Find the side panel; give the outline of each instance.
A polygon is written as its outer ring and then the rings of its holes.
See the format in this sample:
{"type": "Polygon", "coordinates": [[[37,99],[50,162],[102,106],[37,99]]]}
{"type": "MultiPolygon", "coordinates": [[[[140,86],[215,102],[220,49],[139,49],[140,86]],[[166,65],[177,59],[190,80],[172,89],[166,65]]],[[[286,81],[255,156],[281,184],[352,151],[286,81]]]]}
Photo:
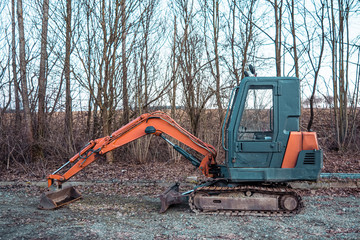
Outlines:
{"type": "Polygon", "coordinates": [[[302,150],[319,150],[316,134],[315,132],[291,132],[290,135],[287,146],[282,165],[281,167],[284,168],[293,168],[296,166],[299,154],[302,150]]]}
{"type": "Polygon", "coordinates": [[[301,181],[316,181],[319,177],[321,170],[323,161],[322,156],[322,150],[304,150],[299,153],[299,155],[296,166],[293,168],[229,168],[229,175],[231,176],[231,180],[235,182],[278,182],[301,181]]]}

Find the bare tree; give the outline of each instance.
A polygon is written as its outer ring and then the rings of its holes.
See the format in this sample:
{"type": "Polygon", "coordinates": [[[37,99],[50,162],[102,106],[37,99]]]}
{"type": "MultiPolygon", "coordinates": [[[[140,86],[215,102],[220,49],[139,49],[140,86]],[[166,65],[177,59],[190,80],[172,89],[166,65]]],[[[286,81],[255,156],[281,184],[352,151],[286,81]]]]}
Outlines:
{"type": "Polygon", "coordinates": [[[296,37],[295,24],[295,5],[294,0],[291,0],[291,3],[287,0],[287,4],[290,14],[291,19],[290,23],[291,27],[291,33],[293,40],[293,46],[292,44],[294,62],[295,74],[296,77],[299,78],[299,68],[298,57],[296,40],[297,36],[296,37]]]}
{"type": "Polygon", "coordinates": [[[130,115],[129,101],[128,90],[128,72],[127,61],[128,63],[127,52],[126,44],[128,29],[127,21],[126,0],[121,0],[120,4],[121,18],[121,46],[122,68],[122,92],[123,98],[122,96],[123,106],[123,122],[125,125],[128,121],[129,123],[130,115]]]}
{"type": "Polygon", "coordinates": [[[275,0],[274,2],[270,1],[269,2],[272,6],[274,10],[275,22],[275,52],[276,70],[276,76],[281,76],[281,59],[282,33],[282,14],[283,0],[275,0]]]}
{"type": "Polygon", "coordinates": [[[245,23],[245,28],[243,34],[242,32],[243,45],[241,53],[242,54],[241,69],[241,79],[245,77],[245,71],[246,65],[248,61],[248,56],[250,48],[251,41],[252,41],[254,36],[253,33],[253,16],[254,10],[255,0],[251,0],[248,7],[249,8],[246,16],[245,23]]]}
{"type": "Polygon", "coordinates": [[[15,20],[15,0],[11,0],[11,15],[12,35],[11,47],[12,59],[12,69],[14,86],[15,104],[15,129],[17,129],[16,125],[17,126],[20,126],[21,122],[20,109],[19,85],[17,75],[16,54],[16,39],[15,41],[16,36],[15,29],[16,25],[15,20]]]}
{"type": "Polygon", "coordinates": [[[99,15],[96,0],[92,1],[86,1],[86,3],[81,5],[82,6],[82,10],[85,16],[85,21],[80,20],[79,27],[80,31],[84,34],[80,34],[80,39],[79,44],[75,45],[75,55],[81,64],[79,72],[85,74],[85,77],[82,77],[82,74],[74,74],[74,77],[79,81],[80,85],[88,91],[88,100],[87,105],[88,109],[87,113],[86,128],[88,135],[88,137],[93,139],[102,136],[101,121],[99,114],[99,103],[101,106],[101,92],[103,89],[101,85],[100,77],[104,76],[99,72],[103,62],[97,58],[104,55],[100,51],[99,46],[101,46],[101,41],[103,41],[104,37],[100,38],[102,30],[101,25],[101,20],[99,20],[99,15]]]}
{"type": "Polygon", "coordinates": [[[236,20],[236,0],[233,0],[230,5],[232,19],[228,21],[229,28],[231,33],[230,44],[231,48],[232,66],[231,70],[234,75],[236,82],[237,85],[239,85],[240,81],[240,79],[237,66],[237,61],[235,55],[235,38],[236,20]]]}
{"type": "Polygon", "coordinates": [[[233,75],[237,85],[239,84],[241,79],[245,77],[246,64],[253,61],[256,54],[255,51],[257,43],[256,42],[254,30],[255,25],[254,22],[254,14],[256,11],[255,0],[240,2],[233,0],[229,2],[230,13],[229,15],[230,17],[227,22],[228,29],[229,35],[227,39],[230,45],[231,55],[231,63],[227,63],[232,74],[233,75]],[[253,58],[249,59],[250,55],[253,58]],[[238,35],[241,38],[237,38],[238,35]]]}
{"type": "Polygon", "coordinates": [[[32,150],[34,140],[33,136],[33,132],[29,102],[28,90],[27,83],[26,56],[25,47],[24,21],[23,14],[22,0],[17,0],[17,14],[18,18],[19,38],[19,52],[20,68],[20,72],[21,92],[24,112],[25,134],[29,145],[32,150]]]}
{"type": "Polygon", "coordinates": [[[339,141],[340,145],[342,145],[346,142],[348,126],[347,99],[347,92],[348,80],[345,76],[345,71],[348,71],[345,68],[344,63],[346,60],[346,55],[345,42],[346,26],[347,22],[345,21],[344,16],[349,9],[344,9],[346,3],[338,0],[338,9],[339,9],[338,13],[339,21],[338,26],[339,27],[338,34],[338,44],[339,52],[338,50],[339,75],[338,79],[339,87],[339,141]]]}
{"type": "MultiPolygon", "coordinates": [[[[8,109],[11,101],[12,99],[11,89],[12,87],[12,81],[9,73],[9,81],[4,81],[4,79],[6,76],[5,74],[6,70],[10,71],[10,60],[11,56],[10,51],[11,53],[11,48],[9,44],[9,53],[7,57],[4,57],[8,59],[7,60],[3,59],[0,60],[0,91],[3,91],[7,84],[9,94],[7,98],[6,98],[4,93],[2,97],[2,98],[4,102],[3,103],[1,108],[0,109],[0,128],[2,133],[3,131],[3,117],[5,113],[8,109]],[[6,62],[4,66],[3,67],[3,62],[6,62]]],[[[1,14],[1,10],[0,8],[0,12],[1,14]]],[[[6,30],[5,30],[6,32],[8,31],[6,30]]]]}
{"type": "Polygon", "coordinates": [[[219,0],[213,0],[211,6],[209,6],[207,1],[204,1],[203,11],[204,19],[204,39],[205,47],[207,55],[212,76],[215,80],[215,89],[213,90],[215,94],[216,102],[218,109],[218,113],[219,125],[221,125],[223,121],[224,116],[223,115],[223,109],[221,95],[221,83],[220,74],[221,76],[220,68],[219,45],[220,18],[219,15],[219,0]],[[211,53],[210,55],[209,48],[207,39],[208,27],[209,27],[207,21],[210,17],[211,21],[210,25],[212,29],[212,38],[211,36],[212,43],[212,47],[213,57],[211,53]]]}
{"type": "MultiPolygon", "coordinates": [[[[92,71],[93,67],[92,68],[93,56],[93,47],[95,35],[96,31],[90,32],[90,26],[92,23],[91,14],[94,10],[94,2],[87,1],[85,5],[86,23],[86,39],[85,39],[87,51],[86,52],[86,62],[81,58],[87,79],[87,83],[90,87],[90,89],[94,89],[94,84],[92,71]]],[[[89,137],[94,138],[98,135],[96,133],[98,128],[97,109],[97,104],[91,91],[89,91],[88,109],[87,116],[87,132],[89,133],[89,137]]]]}
{"type": "MultiPolygon", "coordinates": [[[[93,118],[93,136],[97,137],[98,129],[101,129],[100,136],[107,136],[111,134],[114,114],[116,105],[115,100],[118,96],[116,92],[117,87],[115,79],[117,70],[116,53],[119,44],[120,8],[120,1],[116,1],[114,5],[105,1],[101,1],[99,8],[96,8],[95,2],[91,4],[89,3],[85,5],[86,19],[86,24],[85,28],[87,33],[85,38],[86,44],[86,52],[82,52],[82,49],[78,48],[78,57],[86,74],[86,81],[83,81],[81,77],[77,76],[77,80],[85,87],[87,88],[90,94],[89,103],[89,111],[91,108],[91,101],[94,101],[93,118]],[[93,47],[94,44],[100,47],[93,47]],[[82,58],[85,54],[86,59],[82,58]],[[98,109],[100,113],[98,117],[98,109]],[[90,29],[89,25],[93,26],[90,29]]],[[[110,164],[114,161],[113,153],[106,153],[106,159],[110,164]]],[[[90,125],[90,121],[88,118],[88,125],[90,125]]],[[[88,117],[92,116],[88,113],[88,117]]]]}
{"type": "Polygon", "coordinates": [[[65,104],[65,132],[64,132],[67,145],[69,153],[73,152],[73,127],[72,104],[71,92],[70,65],[71,46],[72,34],[71,22],[72,14],[72,4],[71,0],[66,0],[66,16],[65,20],[66,24],[66,35],[65,44],[66,46],[65,55],[64,72],[66,89],[65,104]]]}
{"type": "Polygon", "coordinates": [[[360,46],[358,46],[357,51],[358,51],[357,68],[356,73],[357,71],[356,78],[355,76],[354,88],[351,101],[351,106],[349,114],[349,116],[352,116],[350,127],[349,145],[352,142],[358,151],[360,147],[357,143],[357,139],[359,136],[359,132],[356,130],[359,129],[359,125],[360,125],[357,119],[360,113],[360,109],[357,107],[359,103],[360,85],[360,46]]]}
{"type": "MultiPolygon", "coordinates": [[[[348,109],[349,81],[349,77],[348,73],[349,69],[350,48],[349,27],[349,21],[350,11],[354,6],[355,1],[351,0],[341,1],[337,1],[337,7],[333,0],[329,0],[326,5],[329,10],[330,40],[330,44],[332,60],[332,75],[334,99],[334,120],[337,149],[344,150],[349,141],[349,113],[348,109]]],[[[350,112],[355,112],[350,110],[350,112]]]]}
{"type": "Polygon", "coordinates": [[[41,142],[44,136],[45,122],[45,106],[46,84],[46,79],[47,81],[46,74],[47,52],[47,36],[48,32],[49,8],[49,0],[44,0],[42,8],[43,13],[42,26],[41,40],[40,67],[38,83],[38,128],[37,130],[39,139],[41,142]]]}
{"type": "MultiPolygon", "coordinates": [[[[104,0],[97,4],[88,4],[84,6],[87,17],[86,23],[90,23],[91,29],[88,25],[83,28],[88,33],[80,38],[87,43],[80,47],[76,47],[77,55],[87,76],[83,79],[79,73],[76,77],[80,84],[88,90],[90,94],[90,101],[94,101],[93,118],[93,128],[95,133],[97,129],[101,129],[101,136],[106,136],[112,133],[115,122],[115,111],[122,94],[123,108],[123,115],[122,124],[129,122],[130,116],[129,96],[128,88],[129,84],[128,75],[128,62],[134,48],[134,40],[127,46],[127,32],[137,24],[128,22],[130,16],[135,18],[131,20],[138,21],[137,17],[133,16],[138,3],[132,2],[125,6],[125,0],[118,0],[114,2],[108,2],[104,0]]],[[[109,163],[114,161],[113,153],[107,153],[106,158],[109,163]]],[[[134,39],[136,39],[136,29],[134,29],[134,39]]]]}
{"type": "Polygon", "coordinates": [[[174,21],[173,19],[174,28],[173,39],[172,43],[171,64],[171,70],[172,68],[171,75],[172,89],[171,96],[171,100],[170,98],[171,104],[171,115],[174,119],[176,112],[176,99],[177,79],[177,73],[178,71],[179,61],[176,61],[176,50],[177,34],[177,30],[176,15],[174,15],[174,21]]]}
{"type": "Polygon", "coordinates": [[[170,83],[172,84],[171,88],[171,92],[169,92],[171,105],[171,115],[174,119],[176,111],[176,105],[177,93],[179,81],[178,82],[181,60],[181,54],[179,54],[183,52],[186,38],[181,37],[178,32],[178,30],[179,32],[177,20],[178,22],[177,14],[178,16],[177,6],[176,2],[173,2],[172,8],[174,15],[174,21],[173,19],[174,29],[172,41],[172,49],[170,58],[171,64],[170,69],[171,67],[171,72],[170,83]]]}
{"type": "Polygon", "coordinates": [[[213,94],[210,87],[204,87],[205,80],[205,76],[201,74],[201,69],[208,63],[202,64],[200,56],[201,56],[203,49],[203,38],[198,34],[196,32],[194,24],[194,1],[189,2],[185,0],[179,0],[176,2],[176,6],[183,28],[183,34],[182,39],[184,46],[183,50],[179,52],[180,60],[180,69],[181,67],[180,78],[182,83],[184,100],[185,100],[185,107],[190,119],[191,129],[194,135],[197,135],[199,128],[200,118],[207,102],[213,94]]]}
{"type": "MultiPolygon", "coordinates": [[[[148,111],[149,103],[151,99],[152,92],[154,92],[155,81],[160,79],[154,76],[156,74],[159,52],[157,43],[161,41],[163,33],[161,29],[161,21],[157,21],[156,15],[159,4],[159,0],[149,0],[147,1],[141,1],[139,9],[141,13],[139,21],[139,36],[137,45],[138,52],[133,54],[138,58],[140,67],[137,67],[137,59],[135,62],[134,69],[134,73],[136,80],[136,94],[137,109],[140,114],[144,111],[148,111]]],[[[159,88],[163,88],[160,85],[159,88]]]]}
{"type": "MultiPolygon", "coordinates": [[[[307,126],[307,130],[310,131],[313,123],[314,117],[314,108],[313,106],[315,98],[315,94],[317,87],[317,83],[322,62],[323,58],[325,41],[325,34],[324,23],[325,13],[324,4],[325,3],[321,2],[320,10],[320,14],[315,10],[315,16],[311,15],[314,21],[319,25],[321,33],[317,43],[313,38],[313,37],[319,28],[315,27],[316,28],[310,28],[307,24],[307,9],[304,9],[304,19],[306,35],[307,37],[306,50],[310,64],[314,73],[314,78],[311,95],[309,99],[310,113],[309,121],[307,126]],[[316,48],[313,44],[320,45],[320,50],[318,55],[314,57],[314,53],[316,48]],[[313,29],[314,33],[310,33],[310,29],[313,29]]],[[[294,55],[295,64],[296,66],[297,59],[294,55]]],[[[315,9],[317,9],[317,6],[314,5],[315,9]]]]}

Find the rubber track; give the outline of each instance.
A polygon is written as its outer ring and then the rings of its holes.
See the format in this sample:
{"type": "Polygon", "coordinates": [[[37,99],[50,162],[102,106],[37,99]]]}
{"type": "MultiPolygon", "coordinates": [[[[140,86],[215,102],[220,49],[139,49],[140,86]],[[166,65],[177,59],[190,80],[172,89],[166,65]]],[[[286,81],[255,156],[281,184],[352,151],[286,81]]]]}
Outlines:
{"type": "Polygon", "coordinates": [[[297,214],[301,211],[303,207],[303,203],[300,195],[296,193],[293,189],[287,186],[280,185],[276,185],[264,186],[259,186],[249,185],[233,187],[216,187],[218,186],[201,187],[195,190],[189,197],[189,205],[192,211],[198,214],[217,215],[240,216],[292,216],[297,214]],[[194,202],[194,198],[195,194],[200,193],[208,193],[212,192],[221,193],[230,193],[245,192],[248,191],[255,192],[263,194],[280,195],[278,196],[287,195],[291,195],[296,197],[299,203],[296,209],[290,211],[284,210],[268,211],[264,210],[260,211],[238,210],[221,210],[207,211],[205,212],[195,206],[194,202]]]}

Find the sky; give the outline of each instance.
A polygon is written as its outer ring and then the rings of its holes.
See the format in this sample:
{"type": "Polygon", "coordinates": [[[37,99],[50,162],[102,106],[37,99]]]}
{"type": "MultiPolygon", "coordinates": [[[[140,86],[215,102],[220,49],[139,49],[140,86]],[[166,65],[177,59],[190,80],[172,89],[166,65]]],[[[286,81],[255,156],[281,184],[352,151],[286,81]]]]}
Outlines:
{"type": "MultiPolygon", "coordinates": [[[[273,42],[269,37],[274,38],[275,32],[273,27],[274,22],[273,10],[268,1],[262,0],[258,0],[255,14],[256,24],[266,29],[267,35],[263,34],[259,29],[255,29],[261,42],[256,49],[257,61],[252,63],[256,68],[258,76],[275,76],[276,71],[275,66],[274,54],[275,50],[273,42]]],[[[160,59],[160,64],[164,65],[161,70],[162,76],[160,78],[165,78],[166,65],[168,60],[171,47],[172,27],[171,21],[173,17],[171,11],[169,10],[170,0],[161,0],[160,9],[160,17],[168,21],[165,41],[159,45],[160,59]]],[[[1,1],[0,6],[1,14],[0,27],[1,67],[7,64],[9,50],[7,44],[10,38],[11,29],[10,27],[10,1],[1,1]]],[[[329,43],[327,42],[323,63],[321,67],[319,81],[317,91],[317,96],[328,95],[332,95],[331,90],[332,89],[331,60],[329,48],[329,43]]],[[[302,84],[302,98],[305,99],[309,97],[312,89],[313,81],[313,77],[307,56],[300,61],[300,76],[302,84]]],[[[41,22],[38,12],[38,8],[32,8],[31,1],[24,1],[24,6],[27,10],[25,21],[27,27],[26,34],[34,39],[38,39],[36,34],[41,30],[41,24],[35,25],[37,29],[34,29],[31,21],[36,21],[41,22]]],[[[359,46],[353,46],[351,49],[351,57],[349,63],[349,88],[351,93],[354,89],[354,84],[357,79],[357,67],[359,63],[359,46]]],[[[304,30],[304,23],[301,11],[296,16],[296,27],[298,50],[301,57],[305,56],[306,36],[304,30]]],[[[349,34],[350,42],[360,46],[360,28],[357,26],[360,21],[360,14],[352,11],[349,26],[349,34]]],[[[87,103],[86,99],[87,93],[74,81],[73,88],[73,94],[74,104],[80,108],[86,107],[87,103]]],[[[294,76],[293,65],[293,60],[289,52],[283,51],[283,76],[294,76]]],[[[293,43],[289,30],[289,20],[285,12],[283,27],[283,39],[289,44],[293,43]]],[[[227,0],[220,1],[221,21],[222,26],[225,26],[224,21],[229,18],[229,10],[227,6],[227,0]]],[[[224,85],[233,79],[223,63],[221,78],[224,85]]],[[[312,59],[315,60],[319,52],[319,46],[315,44],[311,47],[312,59]]],[[[4,96],[8,90],[6,86],[6,81],[10,78],[6,78],[0,85],[0,93],[4,96]]],[[[315,11],[310,0],[306,0],[297,2],[305,4],[310,13],[315,11]]],[[[34,43],[28,40],[28,51],[33,53],[35,48],[39,47],[39,43],[34,43]]],[[[35,64],[32,70],[29,65],[28,69],[30,78],[35,77],[38,70],[35,64]]],[[[308,27],[317,22],[308,12],[306,20],[308,27]]],[[[229,56],[229,50],[224,45],[220,50],[220,55],[224,56],[225,58],[229,56]]],[[[310,28],[310,34],[313,34],[313,38],[318,39],[320,33],[314,30],[316,28],[310,28]]],[[[224,42],[226,36],[226,32],[220,32],[220,42],[224,42]]],[[[49,88],[48,95],[52,95],[58,88],[53,89],[49,88]]],[[[53,22],[49,29],[56,29],[56,21],[53,22]]],[[[359,1],[354,1],[355,5],[354,9],[359,9],[359,1]]],[[[0,105],[4,105],[7,100],[1,97],[0,105]]],[[[54,79],[49,79],[49,81],[58,81],[58,73],[54,79]]],[[[224,98],[224,106],[227,106],[227,99],[224,98]]],[[[182,104],[179,98],[178,104],[182,104]]],[[[242,34],[239,29],[238,34],[242,34]]],[[[58,35],[60,40],[62,35],[58,35]]],[[[213,102],[208,105],[213,106],[213,102]]],[[[283,50],[287,50],[284,46],[283,50]]]]}

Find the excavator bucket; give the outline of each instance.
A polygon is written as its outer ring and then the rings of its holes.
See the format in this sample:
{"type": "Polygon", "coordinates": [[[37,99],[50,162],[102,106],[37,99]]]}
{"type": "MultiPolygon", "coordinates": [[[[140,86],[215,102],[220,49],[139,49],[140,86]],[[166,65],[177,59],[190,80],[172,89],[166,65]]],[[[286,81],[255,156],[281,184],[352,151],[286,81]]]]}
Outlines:
{"type": "Polygon", "coordinates": [[[183,195],[179,192],[179,184],[177,183],[165,191],[160,195],[161,204],[161,208],[160,213],[163,213],[168,209],[170,205],[177,204],[185,203],[188,199],[187,196],[183,195]]]}
{"type": "Polygon", "coordinates": [[[39,209],[48,210],[50,210],[58,208],[62,206],[78,200],[82,197],[80,193],[74,188],[74,187],[70,186],[62,189],[58,191],[50,192],[43,193],[40,200],[40,204],[38,206],[39,209]]]}

